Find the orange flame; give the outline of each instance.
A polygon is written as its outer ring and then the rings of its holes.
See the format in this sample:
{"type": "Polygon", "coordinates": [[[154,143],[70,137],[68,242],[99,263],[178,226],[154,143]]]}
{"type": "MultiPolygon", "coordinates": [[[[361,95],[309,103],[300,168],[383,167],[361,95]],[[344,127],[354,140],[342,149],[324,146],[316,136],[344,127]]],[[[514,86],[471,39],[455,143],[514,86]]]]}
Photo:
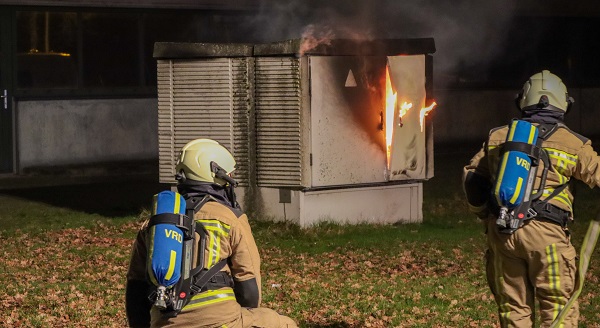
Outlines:
{"type": "MultiPolygon", "coordinates": [[[[390,76],[389,67],[386,67],[385,94],[386,101],[385,114],[385,136],[387,155],[388,170],[390,166],[392,142],[394,127],[395,116],[394,116],[398,99],[397,93],[393,90],[390,76]]],[[[402,127],[402,119],[413,106],[413,104],[408,102],[402,102],[398,111],[398,125],[402,127]]],[[[421,132],[424,132],[424,126],[425,116],[437,105],[435,101],[428,107],[422,108],[419,113],[421,132]]]]}
{"type": "Polygon", "coordinates": [[[437,105],[435,101],[428,107],[422,108],[420,111],[420,122],[421,132],[423,132],[424,126],[424,122],[425,116],[427,116],[430,111],[437,105]]]}
{"type": "Polygon", "coordinates": [[[394,115],[397,99],[397,93],[393,91],[389,71],[389,67],[386,67],[386,91],[385,95],[386,97],[385,120],[385,135],[387,154],[387,159],[388,167],[390,161],[393,130],[394,119],[394,115]]]}

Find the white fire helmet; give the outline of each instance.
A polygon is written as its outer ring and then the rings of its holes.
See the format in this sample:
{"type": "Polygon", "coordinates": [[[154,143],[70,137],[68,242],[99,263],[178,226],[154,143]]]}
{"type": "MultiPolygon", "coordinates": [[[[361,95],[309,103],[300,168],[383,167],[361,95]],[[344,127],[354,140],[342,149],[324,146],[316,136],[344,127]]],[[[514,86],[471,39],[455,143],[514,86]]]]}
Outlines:
{"type": "Polygon", "coordinates": [[[208,139],[197,139],[187,143],[182,149],[176,164],[177,179],[181,182],[187,179],[202,182],[215,183],[221,185],[226,185],[228,180],[233,181],[229,176],[235,169],[236,162],[231,153],[223,146],[214,140],[208,139]],[[225,171],[222,174],[227,175],[225,179],[217,177],[219,168],[225,171]]]}
{"type": "Polygon", "coordinates": [[[567,113],[573,102],[573,98],[569,97],[566,86],[559,77],[547,70],[532,75],[525,83],[521,92],[517,95],[516,102],[520,110],[543,108],[551,110],[559,110],[567,113]]]}

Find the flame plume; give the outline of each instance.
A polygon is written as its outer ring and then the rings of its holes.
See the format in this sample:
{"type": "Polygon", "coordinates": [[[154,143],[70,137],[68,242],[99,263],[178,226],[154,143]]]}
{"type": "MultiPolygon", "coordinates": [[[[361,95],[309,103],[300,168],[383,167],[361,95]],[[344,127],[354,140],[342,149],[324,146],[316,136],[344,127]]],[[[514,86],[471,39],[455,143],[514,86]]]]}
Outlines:
{"type": "Polygon", "coordinates": [[[424,120],[428,113],[437,105],[435,101],[428,107],[422,108],[420,111],[420,122],[421,132],[423,132],[424,126],[424,120]]]}
{"type": "Polygon", "coordinates": [[[386,84],[385,88],[386,92],[385,94],[386,98],[385,119],[385,135],[387,155],[387,164],[389,168],[390,157],[391,155],[391,148],[393,132],[394,118],[395,109],[397,101],[397,94],[392,88],[389,70],[389,67],[386,66],[386,84]]]}

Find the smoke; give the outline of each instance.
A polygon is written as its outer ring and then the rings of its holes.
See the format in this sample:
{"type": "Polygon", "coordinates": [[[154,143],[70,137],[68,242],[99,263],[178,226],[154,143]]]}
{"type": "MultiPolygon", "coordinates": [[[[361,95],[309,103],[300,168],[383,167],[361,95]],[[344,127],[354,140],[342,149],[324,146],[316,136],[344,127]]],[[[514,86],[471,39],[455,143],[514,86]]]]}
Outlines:
{"type": "Polygon", "coordinates": [[[306,44],[304,50],[312,48],[319,44],[327,44],[333,39],[355,39],[364,40],[392,38],[434,38],[437,50],[434,56],[434,76],[438,79],[450,78],[457,68],[469,67],[484,72],[486,65],[496,58],[507,47],[506,38],[514,11],[513,2],[498,0],[479,1],[469,0],[322,0],[292,0],[286,1],[262,0],[258,13],[248,21],[250,31],[254,31],[253,39],[262,42],[271,42],[292,39],[303,38],[306,44]]]}
{"type": "Polygon", "coordinates": [[[335,36],[334,32],[329,28],[325,28],[317,29],[314,25],[310,24],[305,29],[302,33],[301,37],[303,41],[300,47],[299,54],[302,56],[304,53],[313,49],[320,45],[330,45],[335,36]]]}

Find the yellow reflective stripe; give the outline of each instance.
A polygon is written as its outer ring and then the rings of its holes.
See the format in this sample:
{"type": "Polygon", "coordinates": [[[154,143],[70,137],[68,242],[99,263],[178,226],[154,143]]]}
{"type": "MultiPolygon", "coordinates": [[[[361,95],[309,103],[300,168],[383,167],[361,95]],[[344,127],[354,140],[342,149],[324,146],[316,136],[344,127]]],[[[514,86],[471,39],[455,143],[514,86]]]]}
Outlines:
{"type": "Polygon", "coordinates": [[[562,203],[570,207],[571,209],[572,205],[572,204],[570,200],[566,194],[561,192],[560,194],[555,197],[555,199],[562,203]]]}
{"type": "MultiPolygon", "coordinates": [[[[173,213],[178,214],[180,213],[181,200],[181,196],[179,193],[175,192],[174,206],[173,213]]],[[[155,194],[153,197],[152,214],[155,215],[157,211],[158,199],[158,194],[155,194]]]]}
{"type": "Polygon", "coordinates": [[[217,220],[208,220],[202,219],[197,221],[201,222],[206,228],[211,227],[215,229],[215,230],[219,230],[222,231],[224,235],[229,235],[230,230],[230,226],[217,220]]]}
{"type": "MultiPolygon", "coordinates": [[[[570,208],[572,208],[572,203],[570,199],[566,190],[563,190],[557,195],[552,198],[557,200],[566,205],[570,208]]],[[[543,192],[544,199],[550,195],[554,190],[555,189],[545,189],[543,192]]]]}
{"type": "Polygon", "coordinates": [[[224,227],[210,225],[204,224],[205,228],[208,230],[218,232],[220,235],[227,236],[229,235],[229,231],[224,229],[222,228],[224,227]]]}
{"type": "Polygon", "coordinates": [[[549,156],[552,160],[553,157],[556,161],[556,166],[554,167],[556,171],[559,175],[563,176],[566,178],[567,175],[571,175],[570,174],[569,164],[572,167],[576,165],[576,163],[574,162],[569,162],[564,160],[563,158],[551,155],[549,156]]]}
{"type": "Polygon", "coordinates": [[[578,156],[556,149],[552,148],[544,148],[548,153],[550,159],[556,160],[556,171],[560,176],[561,183],[565,183],[568,179],[571,174],[571,168],[576,166],[578,160],[578,156]]]}
{"type": "Polygon", "coordinates": [[[562,161],[560,160],[557,160],[556,166],[553,167],[555,172],[558,174],[560,182],[563,183],[561,182],[565,179],[569,172],[569,171],[567,167],[569,166],[562,161]]]}
{"type": "Polygon", "coordinates": [[[174,208],[173,213],[178,214],[180,213],[180,194],[176,192],[175,191],[175,195],[174,208]]]}
{"type": "Polygon", "coordinates": [[[165,280],[170,280],[175,270],[176,259],[177,255],[176,251],[172,250],[170,252],[170,256],[169,267],[166,275],[165,276],[165,280]]]}
{"type": "Polygon", "coordinates": [[[219,254],[218,250],[220,249],[220,235],[213,230],[211,230],[207,229],[209,238],[210,239],[209,252],[209,257],[207,265],[207,269],[211,267],[217,263],[219,258],[219,254]]]}
{"type": "MultiPolygon", "coordinates": [[[[152,268],[152,263],[151,261],[147,261],[147,271],[151,281],[155,286],[158,286],[158,281],[155,279],[154,274],[152,268]]],[[[149,254],[148,259],[151,259],[153,256],[154,247],[154,243],[150,241],[149,245],[148,254],[149,254]]],[[[150,229],[150,235],[149,240],[153,242],[155,234],[156,228],[156,226],[152,226],[150,229]]]]}
{"type": "Polygon", "coordinates": [[[517,122],[516,120],[512,122],[510,129],[509,136],[508,135],[507,141],[513,141],[516,128],[518,121],[517,122]]]}
{"type": "Polygon", "coordinates": [[[212,220],[202,219],[198,220],[204,227],[207,231],[209,240],[208,246],[209,250],[209,256],[207,260],[206,267],[209,268],[213,266],[220,261],[221,243],[221,238],[229,236],[230,226],[217,220],[212,220]]]}
{"type": "Polygon", "coordinates": [[[191,298],[190,302],[193,301],[199,300],[200,301],[207,299],[213,298],[216,296],[222,297],[220,296],[225,295],[231,295],[235,296],[234,291],[230,288],[222,290],[211,290],[195,295],[191,298]]]}
{"type": "Polygon", "coordinates": [[[494,258],[493,257],[494,269],[494,281],[496,289],[498,296],[498,302],[500,319],[502,327],[506,326],[507,322],[506,321],[510,316],[510,310],[509,303],[503,289],[504,283],[502,264],[501,258],[497,255],[497,251],[495,245],[492,245],[494,258]]]}
{"type": "Polygon", "coordinates": [[[535,134],[537,130],[537,128],[533,125],[531,125],[530,128],[530,132],[528,140],[529,145],[530,144],[534,144],[534,140],[535,134]]]}
{"type": "Polygon", "coordinates": [[[557,149],[544,147],[544,148],[548,153],[551,158],[555,158],[555,159],[563,161],[569,164],[575,165],[578,160],[578,155],[574,155],[557,149]]]}
{"type": "Polygon", "coordinates": [[[188,304],[181,311],[186,311],[192,309],[204,306],[217,303],[231,300],[235,301],[236,299],[233,290],[229,289],[230,290],[219,290],[209,291],[193,296],[188,304]]]}
{"type": "Polygon", "coordinates": [[[217,234],[216,238],[215,236],[214,259],[214,264],[218,263],[220,261],[221,243],[221,235],[219,234],[217,234]]]}
{"type": "Polygon", "coordinates": [[[552,152],[549,152],[549,156],[551,159],[555,159],[556,161],[560,163],[563,162],[567,164],[574,165],[572,166],[576,165],[576,159],[574,159],[567,157],[561,156],[561,154],[557,154],[552,152]]]}
{"type": "Polygon", "coordinates": [[[556,251],[556,245],[554,242],[553,244],[546,246],[546,250],[548,266],[548,270],[549,286],[551,297],[554,301],[552,318],[555,319],[558,315],[563,306],[566,304],[566,299],[562,295],[561,290],[560,273],[560,269],[558,259],[558,255],[556,251]]]}
{"type": "Polygon", "coordinates": [[[153,196],[153,200],[152,213],[153,215],[156,214],[157,210],[158,194],[156,194],[153,196]]]}
{"type": "Polygon", "coordinates": [[[511,204],[515,204],[520,194],[521,188],[523,183],[523,179],[520,177],[518,177],[517,184],[515,190],[515,192],[511,198],[510,201],[511,204]]]}
{"type": "MultiPolygon", "coordinates": [[[[499,196],[500,196],[500,190],[501,182],[503,178],[505,171],[505,166],[507,165],[500,165],[500,170],[496,184],[495,193],[495,194],[498,204],[502,204],[502,201],[499,196]]],[[[509,153],[507,151],[503,156],[502,163],[506,164],[508,160],[509,153]]]]}
{"type": "Polygon", "coordinates": [[[559,178],[559,183],[562,184],[566,183],[570,180],[564,175],[560,175],[558,176],[559,178]]]}

